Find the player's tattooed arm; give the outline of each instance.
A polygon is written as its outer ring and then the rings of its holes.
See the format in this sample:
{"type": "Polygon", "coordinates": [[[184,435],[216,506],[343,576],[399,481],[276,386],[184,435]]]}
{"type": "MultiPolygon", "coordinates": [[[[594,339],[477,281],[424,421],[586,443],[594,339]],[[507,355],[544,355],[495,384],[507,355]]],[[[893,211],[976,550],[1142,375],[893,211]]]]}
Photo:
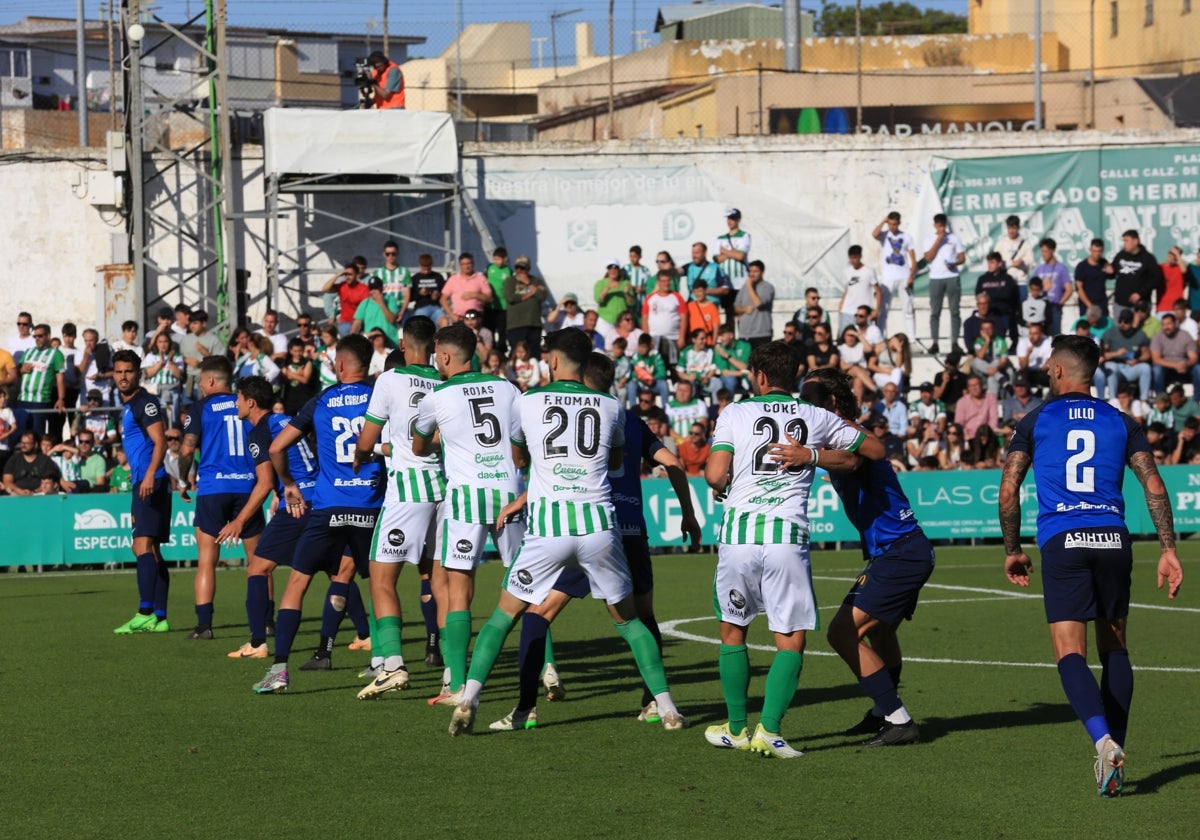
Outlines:
{"type": "Polygon", "coordinates": [[[1137,452],[1130,458],[1129,465],[1143,487],[1148,510],[1155,527],[1161,549],[1174,549],[1176,545],[1175,538],[1172,507],[1165,486],[1158,472],[1153,456],[1150,452],[1137,452]]]}
{"type": "Polygon", "coordinates": [[[999,498],[999,516],[1006,553],[1011,556],[1021,554],[1020,528],[1021,522],[1020,488],[1030,466],[1031,460],[1028,453],[1019,451],[1008,454],[1003,470],[999,498]]]}

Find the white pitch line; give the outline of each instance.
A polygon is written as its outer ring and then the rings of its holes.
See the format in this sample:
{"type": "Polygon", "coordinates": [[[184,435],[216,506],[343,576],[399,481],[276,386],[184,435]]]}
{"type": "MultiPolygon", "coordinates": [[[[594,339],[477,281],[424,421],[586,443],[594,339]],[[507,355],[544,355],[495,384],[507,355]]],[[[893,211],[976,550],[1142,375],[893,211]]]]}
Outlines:
{"type": "MultiPolygon", "coordinates": [[[[1047,662],[1025,662],[953,659],[914,657],[905,655],[904,661],[914,663],[983,666],[1038,668],[1057,668],[1056,664],[1047,662]]],[[[712,616],[678,619],[659,623],[659,627],[662,634],[685,640],[720,646],[720,639],[703,636],[678,629],[679,625],[700,621],[715,620],[712,616]]],[[[1145,666],[1134,666],[1133,671],[1148,672],[1200,674],[1200,668],[1145,666]]],[[[747,643],[747,647],[754,650],[772,652],[776,651],[774,646],[747,643]]],[[[837,654],[830,651],[806,650],[804,656],[824,656],[833,657],[837,654]]],[[[1101,670],[1099,665],[1091,665],[1092,670],[1101,670]]]]}

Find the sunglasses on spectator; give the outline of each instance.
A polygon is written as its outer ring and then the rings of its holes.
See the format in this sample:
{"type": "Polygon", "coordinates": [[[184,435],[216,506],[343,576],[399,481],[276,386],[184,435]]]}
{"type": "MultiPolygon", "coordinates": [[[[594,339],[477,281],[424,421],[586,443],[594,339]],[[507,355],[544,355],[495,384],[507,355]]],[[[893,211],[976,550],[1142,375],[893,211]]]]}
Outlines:
{"type": "Polygon", "coordinates": [[[398,251],[394,250],[386,250],[383,252],[384,256],[394,256],[398,254],[398,251]]]}
{"type": "Polygon", "coordinates": [[[48,337],[48,333],[44,332],[37,332],[33,333],[33,338],[44,338],[48,337]]]}
{"type": "Polygon", "coordinates": [[[18,321],[16,326],[31,327],[33,322],[25,321],[18,321]]]}
{"type": "Polygon", "coordinates": [[[169,434],[165,436],[167,441],[177,441],[181,440],[181,436],[177,434],[169,434]]]}
{"type": "Polygon", "coordinates": [[[657,259],[656,262],[658,264],[669,264],[670,261],[665,259],[657,259]]]}
{"type": "Polygon", "coordinates": [[[92,445],[94,441],[90,438],[82,438],[78,439],[79,446],[86,445],[92,445]]]}

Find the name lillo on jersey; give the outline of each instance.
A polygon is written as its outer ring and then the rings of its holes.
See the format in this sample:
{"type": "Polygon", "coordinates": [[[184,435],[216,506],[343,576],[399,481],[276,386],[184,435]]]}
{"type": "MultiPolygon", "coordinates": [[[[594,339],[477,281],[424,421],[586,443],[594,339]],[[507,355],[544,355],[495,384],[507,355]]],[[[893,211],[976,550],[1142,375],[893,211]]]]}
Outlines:
{"type": "Polygon", "coordinates": [[[369,402],[370,393],[365,393],[359,394],[349,393],[330,397],[326,401],[326,407],[340,407],[358,405],[369,402]]]}
{"type": "Polygon", "coordinates": [[[1095,420],[1095,412],[1093,408],[1070,408],[1068,411],[1068,420],[1095,420]]]}
{"type": "Polygon", "coordinates": [[[1084,548],[1096,550],[1119,550],[1123,548],[1122,535],[1118,532],[1069,532],[1064,538],[1064,548],[1084,548]]]}

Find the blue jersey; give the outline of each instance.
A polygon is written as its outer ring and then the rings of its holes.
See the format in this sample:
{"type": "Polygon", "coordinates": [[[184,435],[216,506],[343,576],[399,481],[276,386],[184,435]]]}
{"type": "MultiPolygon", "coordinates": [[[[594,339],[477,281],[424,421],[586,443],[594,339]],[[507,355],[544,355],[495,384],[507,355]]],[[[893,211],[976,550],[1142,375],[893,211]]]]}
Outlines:
{"type": "MultiPolygon", "coordinates": [[[[302,438],[293,446],[288,449],[289,470],[305,500],[311,502],[317,475],[317,466],[316,459],[306,439],[302,438]]],[[[264,416],[251,430],[249,441],[249,450],[256,466],[270,462],[269,449],[272,441],[291,420],[288,415],[271,413],[264,416]]],[[[277,510],[286,510],[282,481],[276,476],[275,491],[278,502],[277,510]]]]}
{"type": "Polygon", "coordinates": [[[1050,400],[1024,417],[1015,431],[1008,451],[1029,453],[1036,480],[1038,505],[1037,538],[1039,548],[1055,536],[1070,529],[1098,527],[1124,527],[1124,501],[1122,491],[1125,466],[1134,453],[1151,451],[1143,431],[1136,421],[1103,401],[1082,393],[1070,393],[1050,400]]]}
{"type": "Polygon", "coordinates": [[[253,457],[248,453],[247,440],[252,426],[238,417],[235,393],[218,393],[209,396],[192,406],[184,425],[185,434],[198,438],[199,458],[197,495],[230,494],[249,494],[253,489],[256,477],[253,457]]]}
{"type": "Polygon", "coordinates": [[[306,404],[289,423],[304,434],[314,434],[317,447],[318,474],[312,502],[314,511],[334,508],[380,509],[385,485],[380,462],[364,464],[356,475],[353,469],[354,448],[363,426],[372,388],[364,383],[332,385],[306,404]]]}
{"type": "Polygon", "coordinates": [[[911,505],[899,483],[896,472],[888,460],[868,461],[852,472],[829,472],[829,479],[842,500],[844,513],[862,537],[864,554],[869,559],[882,555],[901,538],[920,529],[911,505]]]}
{"type": "MultiPolygon", "coordinates": [[[[158,398],[139,388],[128,401],[123,401],[121,420],[121,430],[122,442],[128,459],[132,480],[135,485],[142,481],[150,465],[154,447],[153,441],[147,433],[150,427],[163,422],[162,408],[158,398]]],[[[165,468],[161,463],[154,475],[155,480],[166,475],[165,468]]]]}
{"type": "Polygon", "coordinates": [[[641,475],[641,462],[652,460],[655,453],[664,447],[662,443],[649,429],[641,418],[625,413],[625,439],[623,463],[618,470],[610,471],[609,478],[612,490],[612,498],[620,532],[624,535],[638,535],[646,533],[646,525],[644,517],[641,475]]]}

